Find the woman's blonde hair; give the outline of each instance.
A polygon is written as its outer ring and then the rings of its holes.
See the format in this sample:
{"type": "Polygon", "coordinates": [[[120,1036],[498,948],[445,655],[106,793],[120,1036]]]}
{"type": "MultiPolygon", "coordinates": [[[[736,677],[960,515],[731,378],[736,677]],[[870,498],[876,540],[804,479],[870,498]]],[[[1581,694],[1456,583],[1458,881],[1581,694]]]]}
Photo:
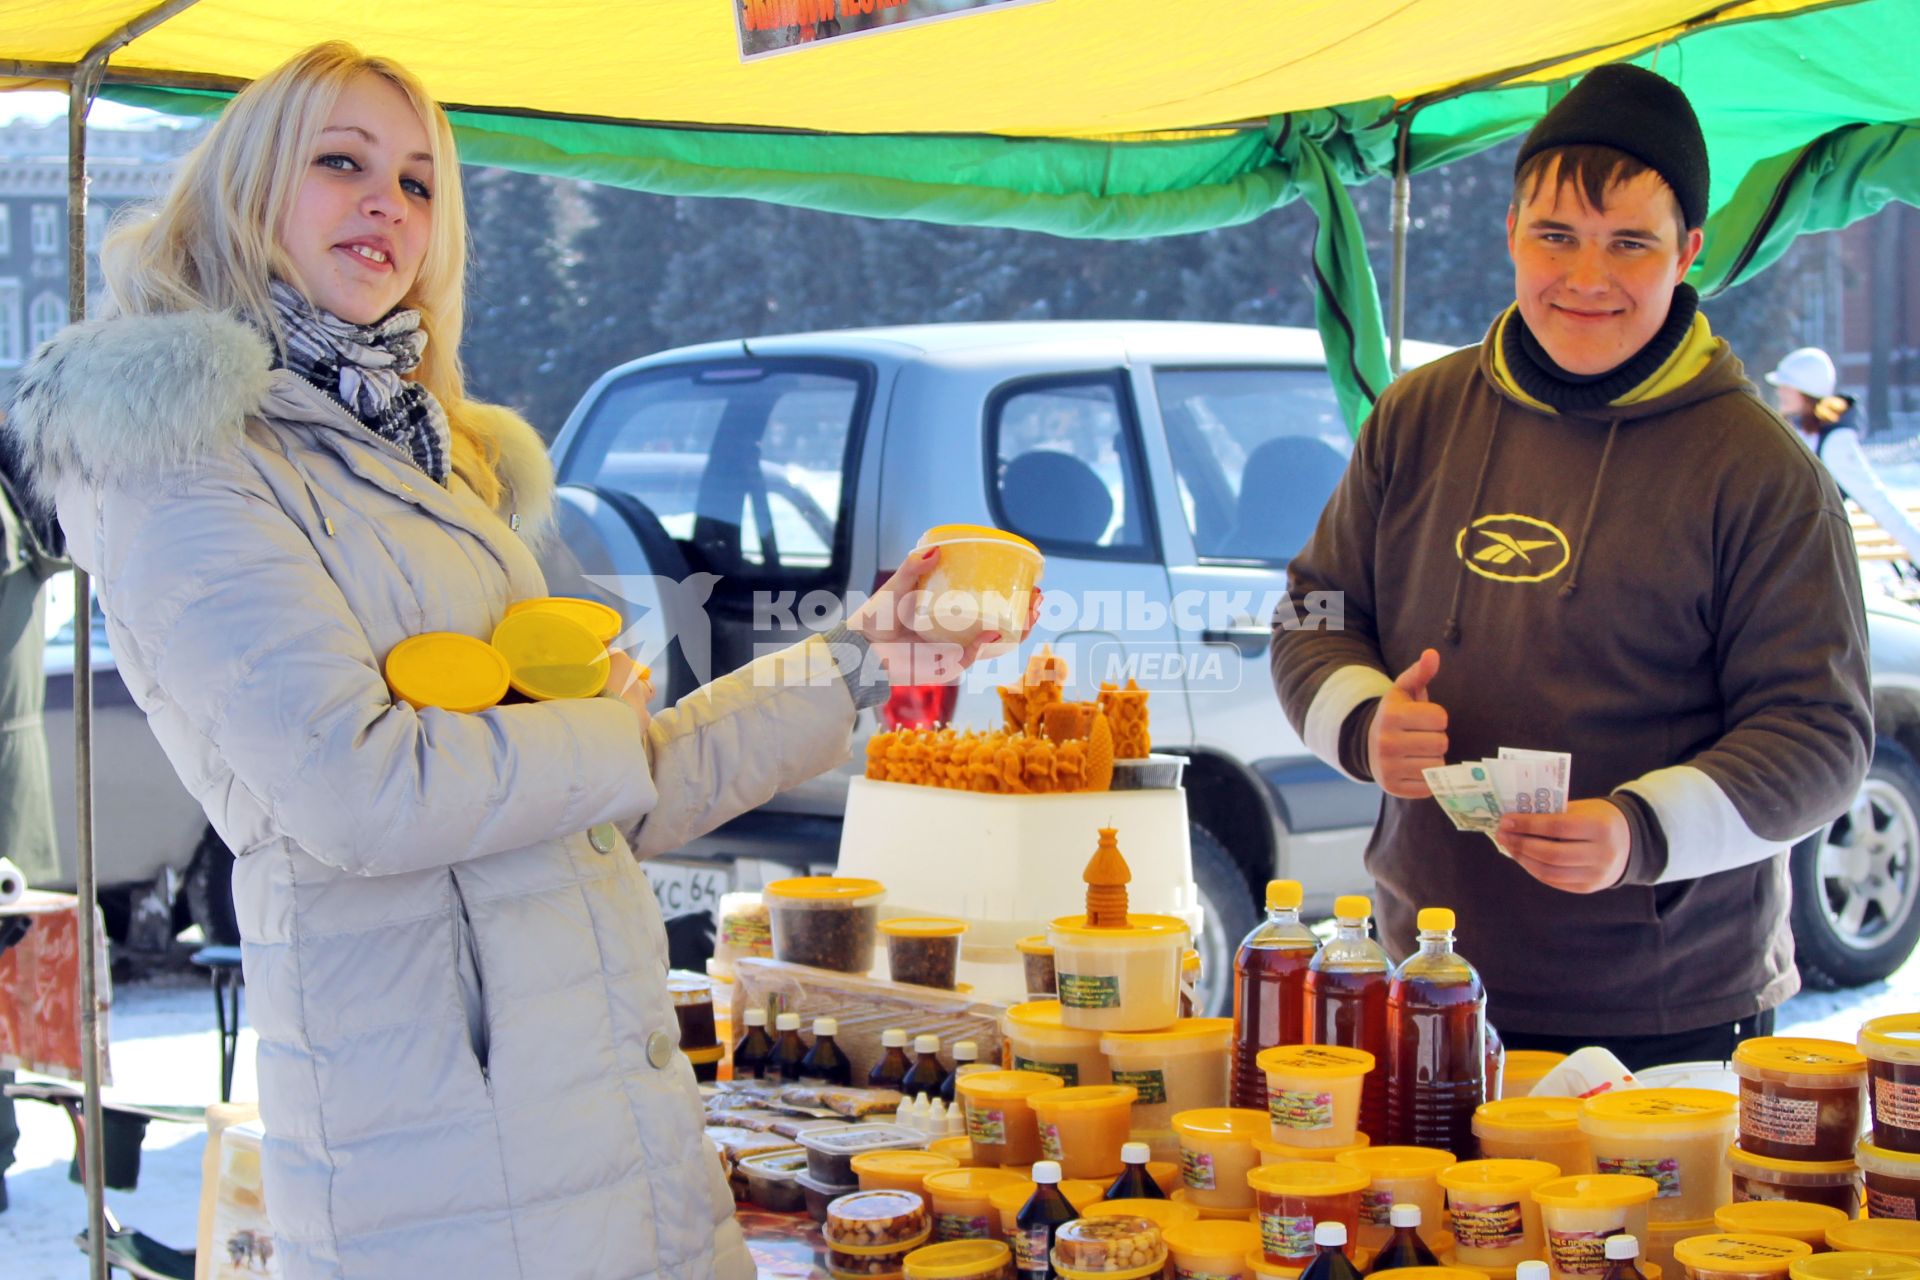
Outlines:
{"type": "Polygon", "coordinates": [[[452,435],[452,468],[491,506],[500,500],[497,439],[512,410],[467,399],[458,355],[464,319],[464,280],[467,252],[463,197],[453,134],[447,117],[412,74],[388,60],[364,55],[348,43],[334,40],[308,48],[239,92],[204,139],[185,157],[167,193],[139,216],[117,220],[102,248],[102,269],[114,310],[135,315],[206,309],[230,311],[282,338],[268,288],[271,278],[300,282],[277,238],[338,95],[358,76],[370,73],[386,78],[410,100],[428,133],[433,173],[433,217],[419,274],[401,304],[418,310],[429,341],[414,377],[436,396],[446,412],[452,435]]]}

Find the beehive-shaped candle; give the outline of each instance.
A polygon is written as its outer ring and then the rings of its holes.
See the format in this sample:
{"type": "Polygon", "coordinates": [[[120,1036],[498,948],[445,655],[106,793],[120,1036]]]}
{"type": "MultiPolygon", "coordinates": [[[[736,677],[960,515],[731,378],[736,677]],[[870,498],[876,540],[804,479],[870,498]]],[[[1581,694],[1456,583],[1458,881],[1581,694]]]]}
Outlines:
{"type": "Polygon", "coordinates": [[[1086,926],[1092,928],[1125,928],[1129,926],[1127,885],[1131,878],[1130,870],[1117,845],[1117,828],[1100,828],[1099,845],[1082,875],[1086,885],[1086,926]]]}

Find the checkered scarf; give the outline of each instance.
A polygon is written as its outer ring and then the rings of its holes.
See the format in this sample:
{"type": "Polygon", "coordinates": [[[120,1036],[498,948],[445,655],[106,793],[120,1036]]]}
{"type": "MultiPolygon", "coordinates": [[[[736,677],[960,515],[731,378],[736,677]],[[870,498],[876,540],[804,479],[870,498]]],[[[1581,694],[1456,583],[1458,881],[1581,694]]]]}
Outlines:
{"type": "Polygon", "coordinates": [[[400,376],[417,368],[428,339],[416,310],[398,309],[372,325],[353,324],[316,307],[294,287],[276,279],[269,285],[286,345],[281,355],[285,366],[335,397],[372,432],[404,449],[422,471],[444,486],[449,472],[450,429],[442,406],[424,385],[400,376]]]}

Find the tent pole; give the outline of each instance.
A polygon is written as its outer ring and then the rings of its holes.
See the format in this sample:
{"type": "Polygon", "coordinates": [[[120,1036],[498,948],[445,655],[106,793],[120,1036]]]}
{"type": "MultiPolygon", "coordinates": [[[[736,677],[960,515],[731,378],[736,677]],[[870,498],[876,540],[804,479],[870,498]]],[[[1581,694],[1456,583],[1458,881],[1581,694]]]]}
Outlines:
{"type": "MultiPolygon", "coordinates": [[[[88,1206],[87,1237],[91,1280],[107,1280],[107,1261],[104,1192],[104,1134],[100,1097],[102,1061],[96,957],[96,868],[93,841],[91,614],[90,575],[74,566],[73,710],[75,730],[75,779],[79,945],[81,950],[80,983],[83,1086],[82,1166],[88,1206]]],[[[74,323],[85,319],[88,281],[86,234],[87,185],[86,166],[86,118],[99,82],[99,65],[87,65],[69,83],[68,142],[68,317],[74,323]]]]}
{"type": "Polygon", "coordinates": [[[1392,207],[1392,260],[1389,309],[1390,371],[1396,378],[1402,370],[1406,281],[1407,236],[1410,219],[1410,178],[1407,161],[1408,138],[1412,112],[1401,115],[1397,132],[1392,207]]]}

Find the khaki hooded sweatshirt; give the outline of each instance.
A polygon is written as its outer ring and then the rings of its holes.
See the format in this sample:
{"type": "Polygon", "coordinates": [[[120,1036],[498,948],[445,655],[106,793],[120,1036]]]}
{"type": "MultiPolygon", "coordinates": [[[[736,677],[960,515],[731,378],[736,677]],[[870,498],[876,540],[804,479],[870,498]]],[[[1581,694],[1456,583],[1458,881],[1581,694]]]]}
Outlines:
{"type": "Polygon", "coordinates": [[[1857,558],[1839,493],[1816,459],[1751,391],[1739,362],[1699,316],[1676,352],[1635,391],[1595,411],[1560,414],[1517,389],[1500,354],[1500,325],[1519,322],[1511,308],[1484,343],[1402,376],[1379,401],[1313,538],[1290,566],[1290,591],[1344,593],[1343,630],[1274,629],[1271,667],[1286,715],[1312,751],[1351,777],[1365,766],[1352,731],[1397,675],[1433,646],[1441,659],[1428,695],[1449,712],[1449,762],[1494,756],[1502,746],[1572,752],[1570,799],[1615,796],[1637,837],[1620,886],[1584,896],[1544,886],[1479,835],[1455,830],[1434,801],[1385,798],[1366,858],[1378,888],[1383,940],[1397,956],[1413,950],[1417,908],[1444,905],[1458,912],[1458,949],[1482,972],[1495,1025],[1536,1034],[1648,1035],[1677,1033],[1749,1016],[1797,990],[1787,915],[1786,849],[1846,809],[1873,747],[1867,640],[1857,558]]]}

